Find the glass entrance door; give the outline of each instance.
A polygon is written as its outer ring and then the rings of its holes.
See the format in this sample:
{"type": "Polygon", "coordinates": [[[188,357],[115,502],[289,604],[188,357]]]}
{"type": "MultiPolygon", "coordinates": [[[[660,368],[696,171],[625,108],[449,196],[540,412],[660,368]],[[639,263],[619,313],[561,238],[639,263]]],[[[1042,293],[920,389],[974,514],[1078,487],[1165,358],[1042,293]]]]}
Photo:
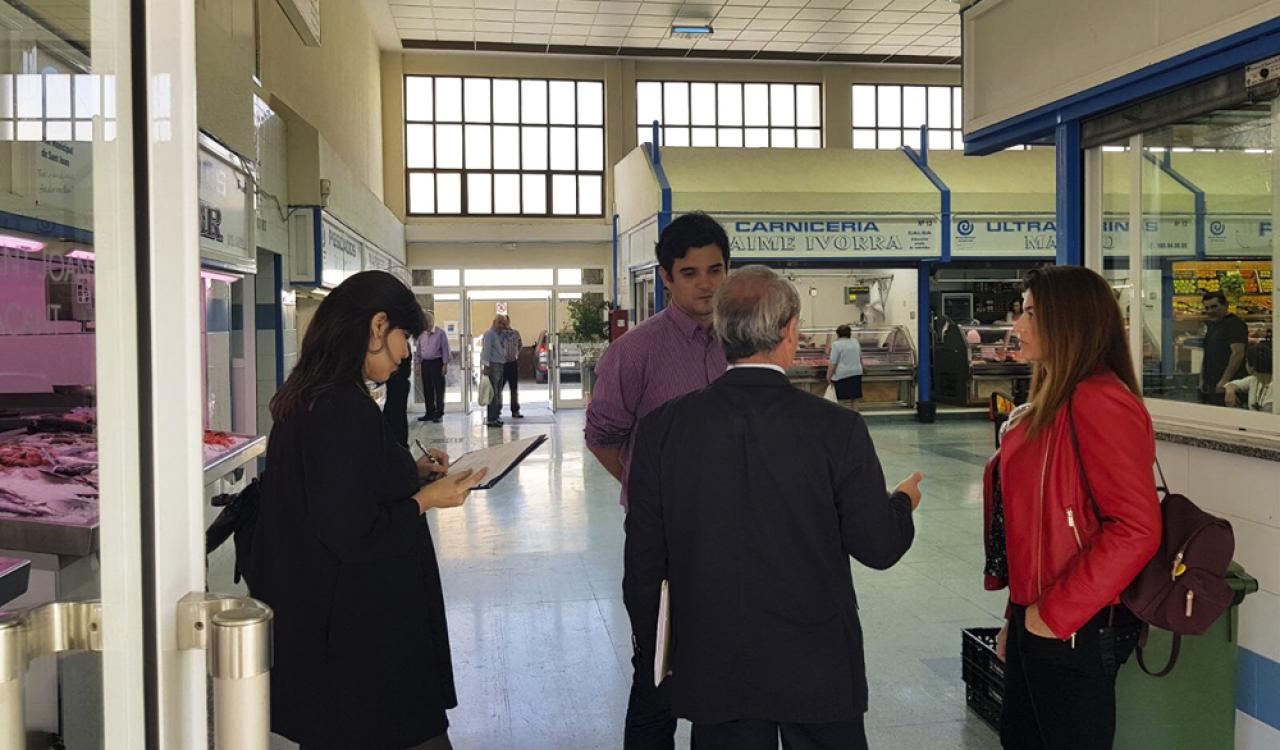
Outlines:
{"type": "MultiPolygon", "coordinates": [[[[515,380],[514,397],[521,413],[550,409],[552,404],[552,374],[549,355],[552,332],[552,292],[548,289],[477,289],[465,291],[469,330],[471,382],[477,394],[484,367],[483,343],[486,332],[492,330],[499,316],[506,317],[499,335],[504,348],[497,358],[503,360],[504,378],[502,420],[512,418],[513,394],[510,380],[515,380]]],[[[479,408],[477,398],[471,400],[479,408]]]]}

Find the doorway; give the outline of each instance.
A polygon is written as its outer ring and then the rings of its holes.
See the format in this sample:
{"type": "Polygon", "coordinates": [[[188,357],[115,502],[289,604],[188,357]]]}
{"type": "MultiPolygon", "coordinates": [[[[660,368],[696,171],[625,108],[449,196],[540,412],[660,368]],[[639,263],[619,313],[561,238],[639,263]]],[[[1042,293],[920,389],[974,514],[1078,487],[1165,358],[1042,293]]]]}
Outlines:
{"type": "MultiPolygon", "coordinates": [[[[516,377],[514,392],[522,414],[531,410],[550,410],[553,406],[552,391],[554,365],[549,355],[554,328],[551,290],[478,289],[465,291],[463,295],[467,314],[464,353],[467,371],[464,380],[471,393],[466,399],[465,413],[481,410],[478,400],[479,387],[486,362],[482,361],[484,335],[492,328],[497,317],[504,314],[510,321],[511,336],[518,340],[506,351],[497,354],[509,362],[514,357],[516,377]]],[[[512,384],[504,385],[502,397],[503,414],[510,415],[514,404],[512,384]]]]}

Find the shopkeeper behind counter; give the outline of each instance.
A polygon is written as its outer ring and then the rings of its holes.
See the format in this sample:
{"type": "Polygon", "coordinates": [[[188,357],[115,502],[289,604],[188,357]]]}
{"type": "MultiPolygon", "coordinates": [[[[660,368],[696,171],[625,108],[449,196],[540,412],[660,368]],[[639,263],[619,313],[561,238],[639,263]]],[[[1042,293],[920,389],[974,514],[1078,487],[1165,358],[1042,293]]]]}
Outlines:
{"type": "Polygon", "coordinates": [[[841,325],[836,329],[837,339],[831,346],[829,357],[828,380],[834,387],[837,401],[856,410],[858,401],[863,397],[862,382],[863,372],[860,342],[852,336],[852,331],[850,325],[841,325]]]}

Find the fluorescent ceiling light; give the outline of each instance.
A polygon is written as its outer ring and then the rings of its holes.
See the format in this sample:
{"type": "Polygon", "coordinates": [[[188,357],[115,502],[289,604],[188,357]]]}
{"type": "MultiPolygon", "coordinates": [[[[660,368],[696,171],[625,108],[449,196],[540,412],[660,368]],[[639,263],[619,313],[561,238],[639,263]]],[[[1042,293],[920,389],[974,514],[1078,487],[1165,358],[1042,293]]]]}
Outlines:
{"type": "Polygon", "coordinates": [[[40,252],[46,247],[45,243],[30,239],[9,235],[0,234],[0,247],[4,248],[33,253],[40,252]]]}
{"type": "Polygon", "coordinates": [[[671,32],[671,36],[678,38],[703,38],[710,37],[714,31],[709,21],[701,20],[693,20],[677,19],[672,23],[671,32]]]}
{"type": "Polygon", "coordinates": [[[72,259],[92,261],[96,261],[96,256],[93,251],[81,249],[77,249],[67,253],[66,257],[72,259]]]}

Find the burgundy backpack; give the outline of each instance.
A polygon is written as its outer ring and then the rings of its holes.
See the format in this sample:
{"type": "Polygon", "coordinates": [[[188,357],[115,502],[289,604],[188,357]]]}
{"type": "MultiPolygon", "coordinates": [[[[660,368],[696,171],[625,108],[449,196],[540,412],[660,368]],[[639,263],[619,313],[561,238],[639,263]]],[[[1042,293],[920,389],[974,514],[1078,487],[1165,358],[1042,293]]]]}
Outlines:
{"type": "MultiPolygon", "coordinates": [[[[1234,602],[1234,594],[1224,578],[1234,556],[1234,534],[1229,522],[1205,512],[1184,495],[1171,493],[1157,459],[1156,466],[1160,474],[1162,532],[1160,548],[1134,580],[1121,594],[1121,600],[1144,624],[1136,654],[1139,666],[1149,675],[1162,678],[1171,672],[1179,656],[1182,635],[1200,635],[1206,632],[1234,602]],[[1151,625],[1172,632],[1173,640],[1168,664],[1157,673],[1149,670],[1142,655],[1151,625]]],[[[1070,403],[1068,413],[1073,445],[1085,488],[1099,519],[1103,519],[1088,479],[1080,451],[1070,403]]]]}

